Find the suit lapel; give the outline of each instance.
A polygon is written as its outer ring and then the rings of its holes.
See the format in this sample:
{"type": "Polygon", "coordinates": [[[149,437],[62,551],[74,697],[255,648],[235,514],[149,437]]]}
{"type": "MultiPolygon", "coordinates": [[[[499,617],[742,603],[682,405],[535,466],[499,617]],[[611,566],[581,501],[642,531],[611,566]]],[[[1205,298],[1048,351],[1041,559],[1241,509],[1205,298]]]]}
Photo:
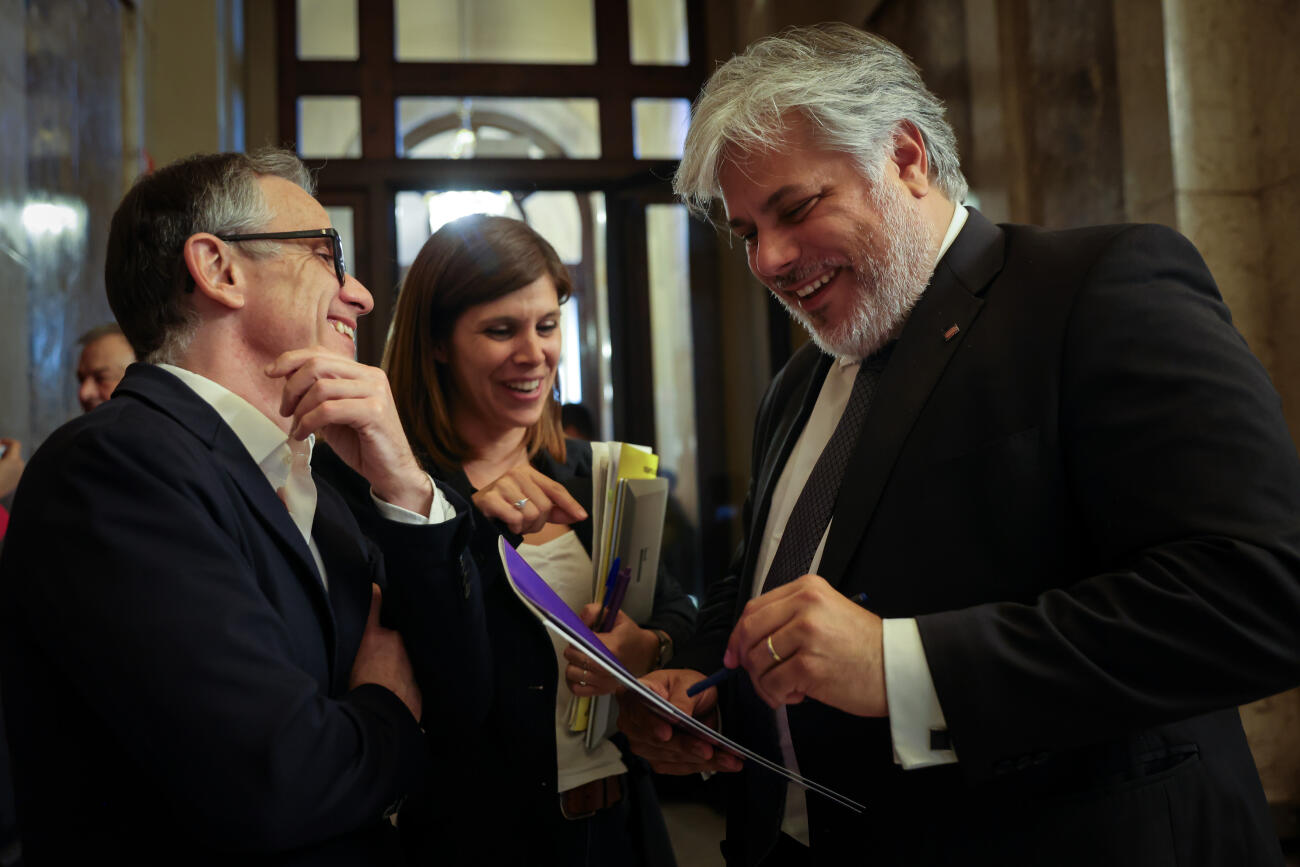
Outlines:
{"type": "Polygon", "coordinates": [[[289,554],[294,573],[304,585],[316,609],[328,641],[334,642],[334,627],[329,602],[309,548],[284,505],[236,435],[212,407],[176,377],[166,371],[147,364],[133,364],[118,387],[143,400],[170,416],[189,430],[212,451],[214,458],[230,475],[253,513],[271,536],[275,538],[289,554]]]}
{"type": "Polygon", "coordinates": [[[818,398],[824,379],[832,361],[831,357],[819,352],[809,375],[796,385],[793,397],[797,398],[796,413],[785,413],[777,422],[772,437],[778,446],[763,465],[756,488],[758,501],[763,504],[761,522],[765,524],[773,489],[796,442],[818,398]]]}
{"type": "MultiPolygon", "coordinates": [[[[816,349],[814,345],[806,344],[781,372],[782,381],[789,376],[790,383],[778,382],[770,399],[776,415],[770,431],[761,432],[756,447],[764,441],[774,443],[776,448],[768,450],[755,481],[754,510],[742,574],[752,580],[757,564],[758,554],[770,511],[774,488],[817,400],[827,372],[833,359],[816,349]]],[[[750,597],[748,585],[737,597],[737,610],[743,607],[750,597]]]]}
{"type": "Polygon", "coordinates": [[[984,303],[980,295],[1001,267],[1003,255],[1003,235],[997,227],[972,210],[964,227],[939,264],[930,285],[910,315],[877,388],[859,443],[850,459],[835,507],[831,529],[818,572],[832,584],[838,587],[853,554],[860,543],[910,431],[955,353],[965,340],[984,303]]]}
{"type": "Polygon", "coordinates": [[[323,615],[334,627],[327,635],[332,668],[331,679],[337,695],[347,690],[349,677],[370,608],[371,584],[375,578],[373,564],[366,550],[360,544],[360,533],[342,498],[326,483],[316,477],[318,498],[312,533],[330,576],[329,602],[323,615]]]}

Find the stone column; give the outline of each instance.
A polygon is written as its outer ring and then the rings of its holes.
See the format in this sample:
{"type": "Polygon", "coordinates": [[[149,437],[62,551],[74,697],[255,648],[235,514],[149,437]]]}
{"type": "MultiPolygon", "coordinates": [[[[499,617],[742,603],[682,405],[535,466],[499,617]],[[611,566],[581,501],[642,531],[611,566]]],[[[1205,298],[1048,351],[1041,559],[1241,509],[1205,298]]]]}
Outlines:
{"type": "Polygon", "coordinates": [[[0,436],[19,438],[30,454],[30,422],[31,412],[28,387],[29,359],[27,349],[29,342],[27,318],[27,244],[21,214],[27,197],[26,147],[27,141],[25,37],[24,0],[0,0],[0,18],[9,25],[0,29],[0,128],[5,131],[0,137],[0,300],[6,312],[4,330],[0,337],[0,366],[5,372],[0,378],[0,436]]]}
{"type": "MultiPolygon", "coordinates": [[[[1293,433],[1300,433],[1300,351],[1294,344],[1300,325],[1300,304],[1293,286],[1300,268],[1300,246],[1295,241],[1300,222],[1300,100],[1295,86],[1300,70],[1294,46],[1300,34],[1300,10],[1294,0],[1242,0],[1228,5],[1212,0],[1163,0],[1166,69],[1173,177],[1173,202],[1178,228],[1196,244],[1215,275],[1237,325],[1272,376],[1282,398],[1293,433]]],[[[1296,813],[1300,800],[1300,691],[1294,690],[1242,708],[1242,715],[1268,798],[1276,808],[1280,834],[1297,836],[1296,813]]]]}
{"type": "Polygon", "coordinates": [[[5,57],[17,57],[21,87],[12,90],[17,99],[4,105],[18,107],[17,127],[5,126],[27,134],[5,136],[22,149],[5,151],[2,172],[22,194],[2,220],[15,239],[19,280],[5,286],[8,294],[16,284],[26,292],[25,305],[10,309],[6,339],[24,347],[23,362],[5,373],[12,387],[5,395],[7,411],[25,419],[25,434],[29,452],[56,427],[78,412],[75,396],[76,338],[87,328],[111,318],[103,287],[103,263],[108,221],[123,189],[119,170],[122,163],[120,6],[95,0],[29,0],[5,20],[16,23],[22,50],[5,57]]]}

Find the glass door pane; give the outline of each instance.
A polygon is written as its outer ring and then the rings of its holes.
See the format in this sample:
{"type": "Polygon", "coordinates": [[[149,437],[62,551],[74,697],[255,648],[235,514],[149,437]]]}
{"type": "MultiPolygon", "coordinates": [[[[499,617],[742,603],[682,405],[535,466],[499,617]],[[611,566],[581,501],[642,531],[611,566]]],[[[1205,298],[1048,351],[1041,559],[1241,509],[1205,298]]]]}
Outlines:
{"type": "Polygon", "coordinates": [[[687,588],[695,587],[700,507],[694,371],[694,352],[689,251],[689,219],[685,206],[670,204],[653,204],[646,207],[646,230],[656,445],[660,460],[660,474],[672,478],[669,520],[665,527],[664,562],[687,588]]]}
{"type": "Polygon", "coordinates": [[[357,11],[357,0],[296,0],[297,43],[297,57],[302,60],[357,60],[359,56],[359,40],[357,11]]]}
{"type": "Polygon", "coordinates": [[[395,0],[395,57],[400,61],[594,64],[596,58],[593,0],[443,0],[395,0]]]}
{"type": "Polygon", "coordinates": [[[630,38],[630,59],[633,64],[686,66],[689,62],[685,0],[628,0],[628,7],[630,38]]]}
{"type": "Polygon", "coordinates": [[[546,159],[572,158],[595,159],[600,157],[599,100],[587,98],[466,97],[401,97],[396,100],[397,156],[409,158],[513,158],[546,159]]]}

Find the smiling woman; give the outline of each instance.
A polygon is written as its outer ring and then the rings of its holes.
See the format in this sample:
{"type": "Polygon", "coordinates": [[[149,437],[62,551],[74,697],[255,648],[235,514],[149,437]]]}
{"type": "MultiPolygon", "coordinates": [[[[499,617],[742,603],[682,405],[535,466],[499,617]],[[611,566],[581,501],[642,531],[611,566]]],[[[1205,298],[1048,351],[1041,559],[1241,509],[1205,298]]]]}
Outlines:
{"type": "Polygon", "coordinates": [[[543,451],[558,461],[565,461],[565,443],[558,424],[558,407],[550,391],[559,354],[559,306],[570,297],[569,272],[549,244],[521,220],[475,215],[448,223],[423,246],[403,284],[384,361],[407,432],[435,466],[445,471],[460,469],[467,461],[476,469],[500,472],[543,451]],[[532,392],[521,392],[507,404],[500,390],[534,379],[542,380],[532,392]]]}
{"type": "MultiPolygon", "coordinates": [[[[566,720],[572,695],[594,695],[597,686],[565,658],[566,643],[551,637],[508,587],[497,554],[498,527],[483,514],[509,514],[505,536],[575,611],[591,600],[591,525],[583,506],[592,496],[590,445],[563,437],[554,391],[561,348],[561,307],[572,290],[568,270],[549,243],[523,221],[478,214],[448,223],[430,238],[412,264],[400,294],[385,363],[401,420],[426,470],[475,504],[474,537],[469,544],[481,574],[495,672],[493,705],[486,725],[465,745],[466,767],[443,769],[436,791],[458,793],[453,804],[436,796],[405,806],[399,825],[431,859],[483,863],[671,865],[674,858],[646,764],[605,739],[588,751],[581,733],[571,734],[566,720]],[[510,793],[513,835],[502,835],[497,824],[503,793],[510,793]],[[447,852],[453,841],[466,840],[466,852],[447,852]],[[454,826],[456,834],[436,832],[454,826]]],[[[694,607],[675,580],[662,574],[657,581],[654,611],[642,628],[624,614],[601,638],[630,670],[644,675],[666,657],[663,647],[684,640],[694,621],[694,607]]]]}
{"type": "Polygon", "coordinates": [[[559,296],[554,279],[547,274],[493,302],[475,305],[457,320],[447,348],[438,350],[437,355],[449,369],[455,428],[477,443],[494,442],[533,425],[553,402],[552,394],[560,347],[559,296]]]}

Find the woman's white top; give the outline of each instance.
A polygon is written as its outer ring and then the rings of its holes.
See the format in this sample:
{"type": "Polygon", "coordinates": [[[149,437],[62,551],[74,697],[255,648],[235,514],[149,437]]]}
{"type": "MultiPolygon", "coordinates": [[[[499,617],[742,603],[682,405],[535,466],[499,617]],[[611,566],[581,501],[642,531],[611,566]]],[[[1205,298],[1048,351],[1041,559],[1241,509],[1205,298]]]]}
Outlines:
{"type": "MultiPolygon", "coordinates": [[[[563,792],[591,781],[626,772],[619,749],[612,743],[604,739],[591,752],[585,748],[585,732],[570,732],[568,722],[570,702],[575,698],[568,686],[564,673],[568,663],[563,654],[569,643],[547,628],[556,655],[557,677],[555,724],[557,751],[557,792],[563,792]]],[[[540,545],[520,544],[517,552],[576,613],[591,600],[592,561],[575,533],[570,531],[540,545]]]]}

